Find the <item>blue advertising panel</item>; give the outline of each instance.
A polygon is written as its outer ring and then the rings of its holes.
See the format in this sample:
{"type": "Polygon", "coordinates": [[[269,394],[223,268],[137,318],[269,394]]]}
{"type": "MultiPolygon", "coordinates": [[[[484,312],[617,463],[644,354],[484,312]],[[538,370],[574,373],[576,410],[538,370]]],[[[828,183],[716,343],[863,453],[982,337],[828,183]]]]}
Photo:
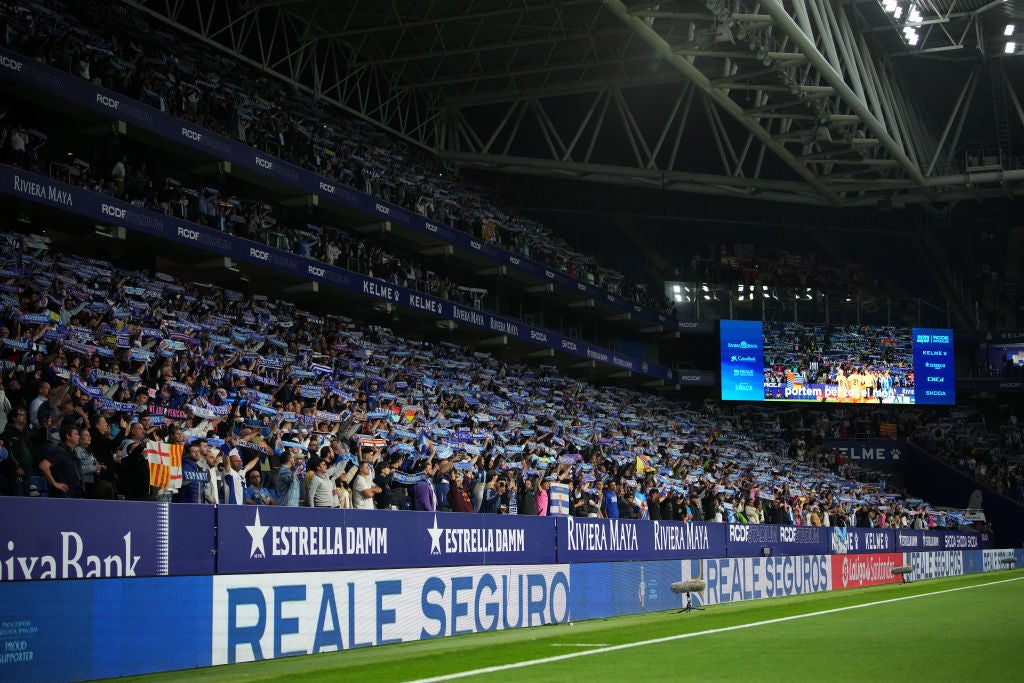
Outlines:
{"type": "Polygon", "coordinates": [[[832,590],[833,586],[831,563],[831,557],[827,555],[807,555],[803,556],[779,557],[718,558],[683,562],[683,580],[700,579],[706,583],[705,591],[691,594],[694,605],[719,604],[774,597],[780,597],[832,590]]]}
{"type": "Polygon", "coordinates": [[[873,441],[869,440],[825,440],[822,445],[825,450],[839,450],[849,463],[890,466],[901,465],[906,457],[906,443],[902,440],[873,441]]]}
{"type": "Polygon", "coordinates": [[[896,551],[919,551],[924,549],[923,538],[924,531],[908,529],[898,529],[895,535],[896,551]]]}
{"type": "Polygon", "coordinates": [[[0,527],[0,582],[67,579],[160,576],[192,573],[213,573],[213,508],[140,502],[0,497],[0,518],[8,521],[0,527]]]}
{"type": "Polygon", "coordinates": [[[0,585],[0,678],[10,683],[49,681],[73,681],[115,677],[211,665],[211,607],[213,576],[67,581],[51,581],[0,585]]]}
{"type": "Polygon", "coordinates": [[[555,559],[554,518],[478,514],[403,512],[367,510],[220,505],[218,509],[218,536],[217,569],[221,574],[467,565],[553,563],[555,559]]]}
{"type": "Polygon", "coordinates": [[[977,550],[982,548],[980,533],[972,532],[950,531],[939,532],[942,537],[942,549],[947,550],[977,550]]]}
{"type": "Polygon", "coordinates": [[[275,574],[220,575],[213,579],[212,622],[212,648],[206,653],[214,665],[317,653],[489,631],[563,623],[570,620],[570,569],[563,565],[504,565],[500,566],[451,567],[275,574]]]}
{"type": "Polygon", "coordinates": [[[971,550],[962,552],[964,560],[964,574],[980,573],[985,571],[984,556],[984,551],[980,550],[971,550]]]}
{"type": "Polygon", "coordinates": [[[955,377],[952,330],[946,329],[913,328],[914,339],[915,397],[917,404],[929,404],[950,405],[955,403],[955,377]]]}
{"type": "Polygon", "coordinates": [[[910,580],[918,580],[965,575],[964,551],[942,551],[928,552],[911,552],[905,553],[905,561],[912,569],[910,580]]]}
{"type": "Polygon", "coordinates": [[[764,384],[763,334],[761,322],[722,320],[720,324],[721,367],[722,383],[722,400],[731,400],[763,401],[764,397],[764,384]]]}
{"type": "MultiPolygon", "coordinates": [[[[249,240],[227,236],[223,232],[170,217],[8,166],[0,165],[0,191],[12,196],[61,209],[96,220],[196,247],[238,260],[275,269],[296,277],[321,283],[498,334],[620,369],[672,382],[677,378],[672,369],[564,336],[552,331],[525,325],[521,321],[471,308],[306,258],[249,240]]],[[[706,383],[706,377],[691,372],[686,374],[688,384],[706,383]]]]}
{"type": "Polygon", "coordinates": [[[670,585],[681,580],[682,562],[670,561],[591,563],[574,564],[570,566],[571,597],[570,602],[570,619],[577,621],[672,609],[682,607],[681,596],[671,592],[670,585]]]}
{"type": "Polygon", "coordinates": [[[1020,568],[1024,567],[1024,549],[1019,548],[1015,549],[987,549],[982,551],[982,571],[987,572],[1020,568]],[[1012,564],[1009,560],[1013,560],[1012,564]]]}
{"type": "Polygon", "coordinates": [[[557,517],[558,562],[585,562],[653,560],[721,556],[725,550],[725,525],[713,523],[691,523],[639,520],[557,517]]]}
{"type": "Polygon", "coordinates": [[[942,550],[944,546],[944,532],[940,531],[925,530],[921,532],[921,536],[922,550],[927,551],[933,551],[942,550]]]}
{"type": "Polygon", "coordinates": [[[728,529],[726,540],[726,556],[731,557],[749,557],[771,555],[814,555],[829,552],[829,536],[827,527],[797,526],[762,524],[751,525],[745,524],[727,524],[728,529]]]}
{"type": "Polygon", "coordinates": [[[360,211],[368,216],[395,222],[423,236],[446,242],[464,251],[485,257],[495,263],[544,280],[564,290],[591,298],[653,323],[684,331],[711,333],[711,324],[706,322],[676,323],[663,314],[526,257],[478,239],[469,234],[427,219],[399,206],[364,193],[191,123],[177,118],[116,92],[72,76],[8,50],[0,49],[0,73],[28,86],[43,91],[62,100],[144,129],[169,141],[232,163],[316,196],[321,200],[360,211]]]}
{"type": "Polygon", "coordinates": [[[896,530],[847,527],[833,527],[830,531],[830,550],[833,554],[880,553],[895,552],[897,548],[896,541],[896,530]]]}

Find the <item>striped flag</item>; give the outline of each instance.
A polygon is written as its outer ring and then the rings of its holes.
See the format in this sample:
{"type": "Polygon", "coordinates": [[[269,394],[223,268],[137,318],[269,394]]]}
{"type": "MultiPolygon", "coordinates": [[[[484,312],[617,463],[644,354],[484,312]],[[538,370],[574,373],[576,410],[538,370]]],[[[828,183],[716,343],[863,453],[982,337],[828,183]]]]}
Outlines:
{"type": "Polygon", "coordinates": [[[549,494],[549,509],[548,514],[551,516],[568,516],[570,513],[570,494],[569,487],[565,484],[558,482],[554,482],[550,485],[549,494]]]}
{"type": "Polygon", "coordinates": [[[182,467],[183,445],[179,444],[170,444],[154,441],[148,441],[146,453],[149,465],[150,479],[150,486],[157,488],[162,488],[176,491],[180,489],[182,482],[182,467]]]}

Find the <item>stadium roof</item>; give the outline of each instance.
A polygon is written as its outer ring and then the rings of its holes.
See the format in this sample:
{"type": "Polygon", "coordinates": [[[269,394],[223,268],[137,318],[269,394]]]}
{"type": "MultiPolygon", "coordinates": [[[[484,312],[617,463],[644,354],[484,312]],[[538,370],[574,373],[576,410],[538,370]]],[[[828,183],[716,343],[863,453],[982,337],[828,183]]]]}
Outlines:
{"type": "Polygon", "coordinates": [[[128,0],[127,4],[141,8],[286,79],[319,98],[379,124],[461,166],[669,190],[827,206],[941,205],[966,199],[1015,196],[1024,192],[1024,112],[1017,94],[1024,70],[1024,0],[390,0],[128,0]]]}

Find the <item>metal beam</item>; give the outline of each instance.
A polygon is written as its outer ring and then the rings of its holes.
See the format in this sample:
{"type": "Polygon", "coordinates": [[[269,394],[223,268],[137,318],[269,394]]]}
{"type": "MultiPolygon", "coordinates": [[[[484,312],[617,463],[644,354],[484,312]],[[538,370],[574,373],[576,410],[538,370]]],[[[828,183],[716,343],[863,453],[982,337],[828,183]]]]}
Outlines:
{"type": "Polygon", "coordinates": [[[872,113],[864,101],[855,94],[842,77],[821,54],[812,41],[796,23],[778,0],[762,0],[761,5],[775,21],[778,26],[808,58],[811,63],[835,89],[847,106],[862,119],[867,127],[879,140],[892,157],[898,161],[901,168],[921,187],[926,187],[925,177],[918,167],[895,141],[887,130],[872,113]]]}
{"type": "Polygon", "coordinates": [[[621,0],[605,0],[605,7],[630,28],[659,55],[708,95],[716,103],[776,154],[779,158],[830,203],[837,206],[842,203],[840,197],[830,189],[809,169],[797,160],[791,152],[782,145],[772,139],[772,135],[756,121],[756,117],[749,117],[739,105],[726,94],[711,85],[707,77],[688,60],[676,54],[666,40],[644,21],[630,15],[629,10],[621,0]]]}
{"type": "Polygon", "coordinates": [[[340,39],[390,31],[402,31],[420,29],[446,23],[473,21],[479,19],[483,20],[506,15],[521,15],[525,13],[546,10],[560,11],[566,7],[584,5],[594,5],[593,0],[564,0],[557,2],[551,2],[541,5],[531,5],[527,3],[513,3],[508,7],[486,11],[465,13],[454,16],[440,16],[410,21],[394,24],[381,24],[362,28],[339,31],[317,32],[306,37],[310,39],[340,39]]]}

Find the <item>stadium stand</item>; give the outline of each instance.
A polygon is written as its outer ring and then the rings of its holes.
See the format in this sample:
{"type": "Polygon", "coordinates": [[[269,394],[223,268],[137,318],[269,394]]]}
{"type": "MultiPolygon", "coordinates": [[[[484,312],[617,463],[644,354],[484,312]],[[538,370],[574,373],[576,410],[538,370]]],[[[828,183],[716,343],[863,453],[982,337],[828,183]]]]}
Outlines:
{"type": "MultiPolygon", "coordinates": [[[[252,482],[254,498],[273,500],[282,454],[329,458],[333,503],[351,500],[359,460],[370,460],[384,476],[375,486],[378,506],[413,507],[424,502],[412,494],[427,462],[436,459],[434,504],[450,508],[449,488],[462,489],[475,508],[516,511],[524,494],[564,482],[572,509],[609,515],[608,502],[623,499],[619,515],[862,525],[911,525],[924,502],[867,482],[873,475],[837,464],[828,452],[807,450],[771,431],[721,429],[751,421],[743,410],[725,417],[668,406],[660,399],[615,388],[589,386],[544,370],[508,365],[477,352],[413,342],[344,318],[299,313],[294,305],[265,298],[246,304],[238,292],[118,270],[108,263],[88,262],[83,272],[107,286],[123,276],[131,293],[97,300],[97,281],[61,282],[61,290],[8,302],[11,396],[23,405],[48,380],[46,396],[25,415],[34,428],[33,469],[62,438],[61,424],[89,428],[98,468],[86,457],[90,494],[165,499],[167,486],[147,488],[141,466],[133,484],[113,480],[122,467],[111,443],[141,424],[176,446],[195,439],[203,463],[209,451],[258,456],[262,482],[252,482]],[[423,368],[427,356],[445,361],[448,377],[435,378],[423,368]],[[49,341],[63,347],[58,355],[34,353],[34,345],[49,341]],[[176,310],[156,303],[156,293],[174,293],[176,310]],[[97,431],[92,421],[102,411],[111,435],[97,431]],[[643,405],[634,413],[615,415],[612,405],[643,405]],[[791,470],[782,452],[802,463],[791,470]],[[50,409],[49,426],[41,417],[40,406],[50,409]]],[[[379,197],[664,312],[669,304],[570,248],[538,224],[505,214],[486,190],[470,185],[429,156],[358,121],[320,112],[309,102],[183,40],[175,40],[175,54],[154,52],[125,33],[140,17],[51,2],[32,11],[7,7],[6,45],[31,57],[379,197]]],[[[17,122],[8,129],[5,161],[81,187],[464,304],[482,283],[456,281],[410,255],[342,228],[288,225],[274,217],[276,206],[251,197],[251,188],[216,188],[151,174],[154,158],[120,155],[107,174],[104,162],[78,158],[59,164],[46,154],[47,133],[17,122]]],[[[874,302],[891,294],[858,264],[830,264],[826,258],[736,245],[693,265],[687,276],[724,282],[727,287],[771,287],[777,301],[812,288],[831,292],[836,301],[874,302]]],[[[29,281],[56,284],[46,273],[56,265],[43,256],[28,273],[23,263],[9,272],[10,293],[22,294],[29,281]]],[[[999,460],[1003,489],[1014,490],[1013,468],[999,460]]],[[[929,526],[958,523],[932,511],[929,526]]],[[[232,494],[227,490],[188,494],[199,499],[232,494]]],[[[231,458],[210,460],[231,474],[231,458]]],[[[82,265],[82,259],[69,254],[61,263],[82,265]]],[[[36,491],[46,488],[37,474],[36,491]]]]}
{"type": "Polygon", "coordinates": [[[160,45],[175,45],[173,53],[134,39],[142,18],[123,7],[105,6],[99,9],[85,3],[46,2],[28,7],[5,8],[3,17],[8,25],[5,45],[25,55],[128,95],[158,109],[233,138],[271,154],[509,250],[663,313],[671,309],[658,288],[638,285],[573,248],[547,228],[498,205],[497,199],[483,188],[471,184],[436,159],[355,119],[343,119],[320,109],[307,98],[276,85],[225,58],[212,56],[182,36],[167,33],[160,45]]]}
{"type": "MultiPolygon", "coordinates": [[[[135,27],[140,19],[126,10],[86,14],[87,30],[68,31],[68,26],[83,19],[74,4],[49,13],[11,11],[8,47],[128,95],[180,118],[230,136],[256,148],[470,234],[493,245],[526,256],[582,282],[594,284],[674,320],[754,315],[783,320],[797,300],[806,317],[823,315],[853,323],[862,315],[911,324],[922,324],[922,296],[909,293],[903,283],[891,283],[879,275],[896,269],[873,258],[869,272],[859,263],[830,264],[824,255],[798,256],[791,251],[737,245],[708,260],[695,259],[685,276],[722,288],[733,300],[728,307],[715,298],[696,308],[676,305],[651,283],[632,283],[615,270],[602,268],[537,223],[497,209],[496,198],[482,188],[468,185],[435,159],[354,119],[335,119],[295,93],[289,93],[219,57],[212,57],[186,41],[176,40],[180,54],[152,55],[126,37],[126,26],[135,27]],[[734,296],[739,285],[771,288],[768,301],[734,296]],[[222,83],[218,74],[229,69],[235,81],[222,83]]],[[[366,253],[352,262],[351,251],[368,248],[340,230],[333,245],[299,226],[280,223],[258,202],[222,194],[224,188],[188,187],[178,182],[146,188],[80,173],[81,165],[58,165],[56,179],[102,181],[98,190],[117,195],[134,188],[128,197],[278,247],[331,262],[341,255],[356,272],[368,273],[366,253]]],[[[396,272],[425,292],[468,304],[469,292],[487,289],[472,283],[455,283],[424,265],[374,252],[369,260],[384,260],[389,279],[397,280],[396,272]]],[[[27,168],[46,169],[37,157],[47,137],[35,129],[13,129],[7,156],[27,168]],[[22,136],[29,145],[22,151],[22,136]]],[[[981,299],[995,312],[1015,303],[993,295],[981,299]]],[[[928,324],[945,324],[949,312],[925,310],[935,318],[928,324]]],[[[906,277],[919,284],[928,278],[906,277]]]]}
{"type": "Polygon", "coordinates": [[[272,502],[281,488],[288,502],[338,506],[369,490],[378,507],[547,514],[543,499],[564,503],[576,515],[893,527],[967,525],[967,520],[936,511],[922,501],[880,485],[871,473],[852,466],[837,467],[823,451],[806,449],[777,411],[762,413],[743,406],[723,415],[712,405],[702,411],[622,388],[599,387],[562,376],[549,366],[529,367],[504,363],[478,351],[401,339],[388,330],[335,315],[319,316],[278,299],[176,280],[169,275],[120,269],[108,262],[49,251],[44,238],[8,233],[3,289],[4,405],[10,418],[3,436],[9,452],[3,468],[6,492],[50,495],[88,495],[164,501],[174,495],[189,501],[272,502]],[[160,441],[183,448],[189,476],[159,480],[160,441]],[[45,464],[59,455],[61,441],[86,465],[59,471],[45,464]],[[299,478],[302,493],[291,495],[282,467],[299,478]],[[73,427],[90,434],[89,446],[67,438],[73,427]],[[240,478],[258,471],[262,479],[243,489],[240,478]],[[356,478],[362,461],[373,468],[356,478]],[[331,482],[325,494],[315,477],[331,482]],[[31,474],[43,463],[43,477],[31,474]]]}

